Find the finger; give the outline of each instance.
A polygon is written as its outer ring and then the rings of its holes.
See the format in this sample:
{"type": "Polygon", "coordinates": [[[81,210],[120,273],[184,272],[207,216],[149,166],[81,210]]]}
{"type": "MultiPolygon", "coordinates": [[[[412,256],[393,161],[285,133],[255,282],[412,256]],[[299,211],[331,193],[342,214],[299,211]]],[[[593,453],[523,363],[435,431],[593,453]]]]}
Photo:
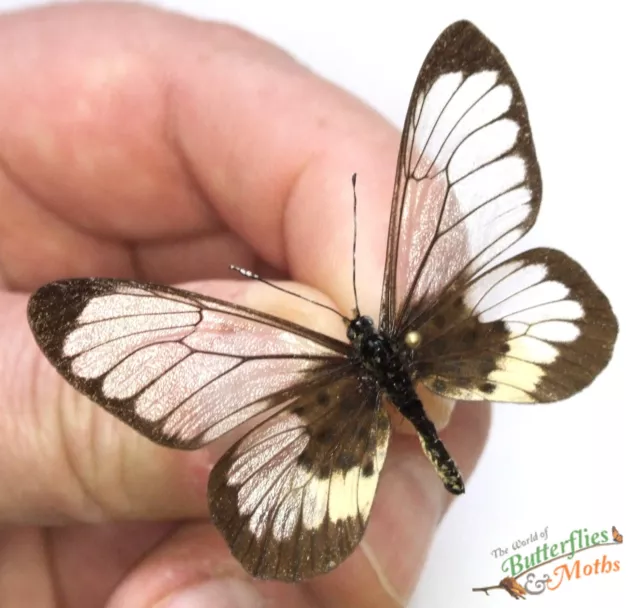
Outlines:
{"type": "MultiPolygon", "coordinates": [[[[251,580],[231,554],[211,525],[204,523],[188,525],[166,540],[131,572],[113,594],[108,608],[145,608],[158,605],[168,608],[182,606],[252,606],[271,605],[314,608],[340,606],[375,608],[395,608],[406,605],[413,590],[436,526],[446,507],[441,483],[408,437],[394,438],[392,450],[385,466],[367,532],[356,552],[334,571],[298,585],[251,580]]],[[[446,441],[456,449],[463,472],[468,477],[476,461],[486,434],[488,417],[486,408],[477,404],[466,404],[457,410],[450,428],[444,433],[446,441]],[[475,424],[470,429],[463,411],[467,407],[475,424]]]]}
{"type": "Polygon", "coordinates": [[[141,273],[151,280],[172,281],[185,262],[192,268],[189,279],[206,272],[212,238],[233,230],[266,262],[328,292],[342,306],[351,307],[349,261],[351,242],[351,174],[357,170],[361,212],[359,217],[362,251],[374,251],[360,260],[362,277],[369,276],[369,267],[378,274],[362,282],[363,291],[380,276],[398,135],[388,123],[351,96],[319,78],[277,48],[240,30],[217,24],[207,24],[136,5],[85,5],[45,7],[0,19],[0,36],[9,52],[0,77],[0,120],[6,125],[0,137],[2,216],[0,260],[9,285],[26,288],[56,276],[141,273]],[[185,242],[189,253],[185,261],[170,246],[177,238],[185,242]],[[160,253],[165,263],[156,263],[160,253]]]}

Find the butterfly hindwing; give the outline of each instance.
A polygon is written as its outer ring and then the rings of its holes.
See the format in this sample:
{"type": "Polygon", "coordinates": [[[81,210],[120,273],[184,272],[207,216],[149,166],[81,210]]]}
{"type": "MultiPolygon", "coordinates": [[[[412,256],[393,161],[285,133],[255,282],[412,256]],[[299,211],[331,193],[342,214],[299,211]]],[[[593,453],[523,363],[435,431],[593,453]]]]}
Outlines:
{"type": "Polygon", "coordinates": [[[139,282],[110,279],[73,279],[48,284],[34,294],[29,303],[28,316],[35,338],[49,360],[76,389],[149,438],[161,444],[184,449],[193,449],[205,444],[269,409],[285,402],[297,393],[298,387],[313,381],[322,381],[324,375],[346,364],[346,344],[281,319],[184,290],[139,282]]]}
{"type": "Polygon", "coordinates": [[[556,250],[541,248],[521,253],[471,278],[444,294],[438,304],[418,318],[408,334],[412,353],[411,374],[435,393],[455,399],[500,401],[529,403],[550,402],[564,399],[588,386],[610,360],[618,328],[609,302],[582,267],[563,253],[556,250]]]}
{"type": "Polygon", "coordinates": [[[416,316],[431,306],[462,271],[473,274],[525,234],[535,222],[541,199],[541,181],[524,100],[516,79],[500,51],[472,23],[461,21],[450,26],[441,34],[424,61],[412,94],[402,136],[392,204],[381,306],[380,329],[388,333],[402,335],[416,316]]]}
{"type": "Polygon", "coordinates": [[[388,417],[374,388],[363,385],[356,375],[346,375],[341,379],[304,392],[282,411],[259,426],[234,445],[213,469],[209,483],[210,510],[214,521],[224,536],[232,552],[248,571],[256,577],[291,581],[305,579],[331,570],[349,556],[360,541],[366,527],[388,445],[390,430],[388,417]]]}

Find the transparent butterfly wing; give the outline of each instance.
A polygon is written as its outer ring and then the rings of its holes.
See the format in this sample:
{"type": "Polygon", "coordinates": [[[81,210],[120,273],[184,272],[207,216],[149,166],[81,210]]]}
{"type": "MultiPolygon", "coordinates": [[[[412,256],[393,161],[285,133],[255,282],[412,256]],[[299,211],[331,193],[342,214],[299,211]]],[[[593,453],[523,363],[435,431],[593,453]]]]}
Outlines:
{"type": "Polygon", "coordinates": [[[183,290],[134,281],[107,279],[73,279],[46,284],[31,297],[28,308],[28,318],[35,338],[48,359],[72,386],[150,439],[173,448],[195,449],[213,440],[259,414],[290,401],[308,384],[321,383],[327,375],[347,365],[348,344],[272,316],[183,290]]]}
{"type": "Polygon", "coordinates": [[[411,324],[413,319],[430,306],[462,274],[469,276],[479,271],[505,249],[521,238],[534,224],[541,200],[541,181],[524,100],[516,79],[500,51],[471,23],[461,20],[447,28],[437,40],[423,63],[412,94],[402,135],[392,204],[381,305],[380,327],[387,334],[401,335],[411,324]]]}
{"type": "Polygon", "coordinates": [[[365,386],[358,377],[358,369],[354,368],[351,374],[303,392],[284,409],[237,442],[214,467],[209,482],[210,511],[215,523],[225,538],[233,554],[254,577],[296,582],[329,571],[337,566],[353,552],[365,531],[388,446],[390,429],[387,413],[381,405],[375,386],[365,386]]]}
{"type": "Polygon", "coordinates": [[[531,403],[553,402],[567,398],[588,386],[610,361],[619,326],[608,300],[581,266],[563,253],[552,249],[540,248],[523,252],[471,278],[467,282],[447,291],[436,305],[417,319],[411,331],[416,338],[411,349],[411,372],[416,381],[422,382],[433,392],[454,399],[531,403]]]}

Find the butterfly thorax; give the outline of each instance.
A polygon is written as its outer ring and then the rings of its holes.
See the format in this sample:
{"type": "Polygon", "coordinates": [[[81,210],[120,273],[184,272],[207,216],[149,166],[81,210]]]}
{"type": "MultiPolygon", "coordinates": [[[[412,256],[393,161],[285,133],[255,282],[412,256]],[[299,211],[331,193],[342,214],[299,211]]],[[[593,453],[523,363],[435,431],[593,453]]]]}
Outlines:
{"type": "Polygon", "coordinates": [[[376,328],[372,319],[366,316],[359,316],[352,320],[348,328],[347,335],[355,351],[355,355],[363,367],[370,373],[371,377],[379,386],[383,390],[393,397],[411,397],[415,395],[409,374],[404,363],[404,359],[401,352],[396,349],[392,340],[376,328]]]}

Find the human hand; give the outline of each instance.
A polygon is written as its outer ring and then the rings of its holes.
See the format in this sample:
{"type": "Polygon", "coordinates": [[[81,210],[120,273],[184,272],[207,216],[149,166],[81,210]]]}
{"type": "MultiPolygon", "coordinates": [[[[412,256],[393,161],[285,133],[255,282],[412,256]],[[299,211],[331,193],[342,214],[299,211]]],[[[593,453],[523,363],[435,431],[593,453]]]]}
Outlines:
{"type": "MultiPolygon", "coordinates": [[[[352,236],[350,175],[358,172],[359,296],[364,309],[375,310],[383,267],[387,224],[399,134],[368,107],[304,69],[282,51],[237,29],[131,5],[59,5],[0,17],[3,64],[0,74],[0,358],[0,446],[0,594],[4,606],[148,607],[184,591],[182,606],[260,606],[260,599],[272,598],[277,606],[396,606],[407,602],[420,572],[431,537],[450,500],[413,435],[397,434],[393,439],[365,537],[356,552],[335,571],[299,585],[252,581],[233,557],[208,518],[206,494],[208,471],[229,443],[225,438],[196,453],[178,452],[155,445],[74,392],[41,355],[28,328],[25,312],[28,293],[46,281],[71,276],[132,277],[162,283],[202,281],[187,288],[287,316],[300,315],[297,301],[271,293],[264,286],[228,275],[228,263],[313,286],[347,312],[352,306],[349,260],[352,236]]],[[[487,436],[488,410],[483,404],[458,404],[443,438],[467,478],[487,436]]],[[[295,320],[322,328],[324,316],[312,314],[295,320]]]]}

